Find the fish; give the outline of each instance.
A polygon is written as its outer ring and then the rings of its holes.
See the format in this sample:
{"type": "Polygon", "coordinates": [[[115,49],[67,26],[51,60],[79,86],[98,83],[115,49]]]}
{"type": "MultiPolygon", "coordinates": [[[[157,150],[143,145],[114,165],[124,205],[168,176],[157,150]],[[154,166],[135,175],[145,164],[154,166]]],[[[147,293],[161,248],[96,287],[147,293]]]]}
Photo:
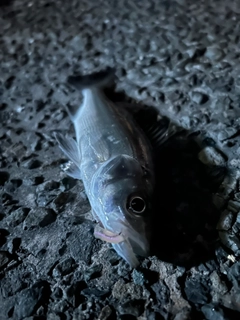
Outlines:
{"type": "Polygon", "coordinates": [[[70,165],[66,172],[71,177],[82,180],[92,211],[93,216],[96,221],[94,232],[95,237],[111,244],[115,250],[133,269],[139,265],[139,257],[148,257],[150,252],[150,212],[155,183],[154,170],[154,164],[151,144],[148,139],[131,114],[129,110],[114,103],[105,96],[102,89],[112,78],[112,72],[108,69],[95,74],[83,76],[70,76],[67,81],[69,85],[81,91],[84,100],[79,106],[66,108],[74,126],[76,138],[66,137],[59,133],[55,133],[55,137],[61,150],[70,160],[70,165]]]}

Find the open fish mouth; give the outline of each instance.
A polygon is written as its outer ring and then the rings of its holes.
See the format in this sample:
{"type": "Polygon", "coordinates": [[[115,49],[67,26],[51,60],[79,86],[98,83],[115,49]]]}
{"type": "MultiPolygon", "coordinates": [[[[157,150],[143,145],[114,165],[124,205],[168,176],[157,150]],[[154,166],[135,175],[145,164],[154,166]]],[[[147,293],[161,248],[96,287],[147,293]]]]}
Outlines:
{"type": "Polygon", "coordinates": [[[148,245],[143,241],[142,240],[136,232],[132,229],[125,228],[125,230],[124,234],[120,232],[121,233],[115,233],[103,227],[103,226],[100,221],[95,227],[94,230],[94,234],[95,238],[99,239],[106,242],[117,245],[118,244],[119,244],[128,243],[128,247],[130,246],[133,251],[138,255],[143,256],[143,257],[147,255],[149,250],[148,245]]]}
{"type": "Polygon", "coordinates": [[[94,232],[94,236],[98,239],[114,244],[118,244],[126,240],[124,238],[121,234],[114,233],[104,228],[99,224],[98,223],[95,227],[94,232]]]}
{"type": "Polygon", "coordinates": [[[134,268],[138,266],[139,262],[128,240],[124,238],[122,234],[113,233],[113,232],[106,229],[99,224],[98,223],[95,227],[94,232],[94,236],[99,239],[103,240],[103,241],[111,243],[114,248],[121,257],[125,260],[134,268]]]}
{"type": "Polygon", "coordinates": [[[100,221],[95,227],[94,232],[94,236],[99,239],[106,242],[111,243],[114,248],[118,254],[134,268],[139,265],[139,261],[137,257],[138,256],[146,257],[148,254],[148,244],[140,238],[134,229],[130,228],[125,228],[124,233],[115,233],[109,230],[104,228],[100,221]]]}

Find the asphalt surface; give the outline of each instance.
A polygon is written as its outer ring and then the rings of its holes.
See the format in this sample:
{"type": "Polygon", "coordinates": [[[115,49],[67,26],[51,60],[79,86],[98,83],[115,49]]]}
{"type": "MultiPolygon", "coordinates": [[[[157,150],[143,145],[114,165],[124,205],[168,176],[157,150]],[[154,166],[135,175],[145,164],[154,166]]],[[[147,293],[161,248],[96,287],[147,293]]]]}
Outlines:
{"type": "Polygon", "coordinates": [[[240,123],[240,1],[207,0],[201,1],[174,0],[164,1],[111,1],[101,0],[37,1],[0,1],[0,243],[0,320],[11,319],[43,320],[94,319],[108,320],[113,319],[191,319],[223,320],[239,318],[240,306],[240,261],[240,159],[240,123]],[[144,107],[135,117],[146,132],[156,119],[156,111],[164,117],[160,125],[172,124],[178,128],[177,133],[156,155],[156,173],[157,183],[152,232],[152,256],[142,260],[139,268],[132,270],[108,245],[93,237],[94,222],[82,182],[66,176],[63,167],[67,160],[59,149],[54,138],[54,131],[75,135],[64,106],[80,104],[81,94],[66,86],[66,77],[75,74],[89,74],[110,67],[116,68],[116,82],[107,94],[115,102],[144,107]]]}

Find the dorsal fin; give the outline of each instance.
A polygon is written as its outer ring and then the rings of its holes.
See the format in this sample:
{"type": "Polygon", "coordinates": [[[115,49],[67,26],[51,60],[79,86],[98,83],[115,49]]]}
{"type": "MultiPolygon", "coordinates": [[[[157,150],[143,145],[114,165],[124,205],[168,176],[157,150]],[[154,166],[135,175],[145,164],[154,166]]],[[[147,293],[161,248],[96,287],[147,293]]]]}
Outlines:
{"type": "Polygon", "coordinates": [[[149,107],[147,108],[143,108],[138,111],[134,116],[134,118],[137,122],[147,137],[153,148],[158,150],[173,136],[179,131],[178,127],[166,117],[161,116],[155,108],[149,107]]]}

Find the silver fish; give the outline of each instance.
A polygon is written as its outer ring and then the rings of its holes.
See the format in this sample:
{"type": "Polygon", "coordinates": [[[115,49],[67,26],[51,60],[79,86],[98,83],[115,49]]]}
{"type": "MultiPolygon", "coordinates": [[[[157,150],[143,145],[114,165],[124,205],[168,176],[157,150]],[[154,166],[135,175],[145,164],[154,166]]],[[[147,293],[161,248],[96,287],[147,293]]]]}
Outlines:
{"type": "Polygon", "coordinates": [[[67,171],[68,175],[82,180],[92,209],[93,215],[97,222],[94,233],[97,238],[111,243],[118,254],[134,268],[139,264],[138,255],[145,257],[149,255],[149,213],[154,187],[154,172],[151,145],[128,111],[117,106],[107,99],[98,86],[93,87],[78,80],[78,77],[69,77],[69,83],[82,90],[83,100],[82,105],[75,110],[68,110],[72,122],[75,128],[76,140],[64,137],[60,134],[56,134],[56,138],[62,150],[72,162],[67,171]]]}

